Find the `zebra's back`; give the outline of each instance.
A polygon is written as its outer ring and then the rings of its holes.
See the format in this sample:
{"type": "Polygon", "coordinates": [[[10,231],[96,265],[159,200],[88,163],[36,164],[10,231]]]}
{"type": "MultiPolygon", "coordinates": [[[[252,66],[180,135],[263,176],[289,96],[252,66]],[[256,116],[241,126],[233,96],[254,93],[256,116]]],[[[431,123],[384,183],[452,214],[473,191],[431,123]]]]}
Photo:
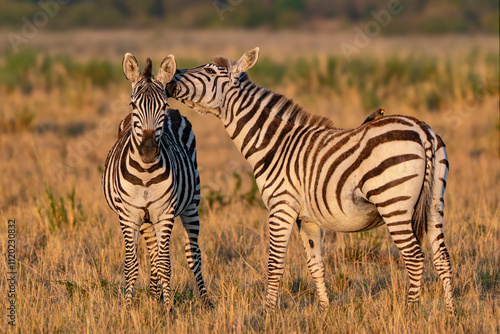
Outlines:
{"type": "Polygon", "coordinates": [[[291,141],[286,144],[304,148],[296,152],[290,152],[288,157],[276,154],[274,159],[283,163],[279,178],[273,168],[274,162],[269,163],[268,168],[258,177],[257,182],[263,191],[263,197],[268,206],[273,206],[274,194],[288,191],[297,201],[296,205],[301,220],[318,222],[323,227],[336,231],[352,232],[373,228],[383,223],[376,206],[403,195],[412,197],[414,207],[419,197],[426,174],[431,167],[438,142],[436,134],[424,123],[412,117],[396,115],[374,120],[354,129],[312,128],[307,133],[300,135],[303,129],[297,128],[290,132],[291,141]]]}

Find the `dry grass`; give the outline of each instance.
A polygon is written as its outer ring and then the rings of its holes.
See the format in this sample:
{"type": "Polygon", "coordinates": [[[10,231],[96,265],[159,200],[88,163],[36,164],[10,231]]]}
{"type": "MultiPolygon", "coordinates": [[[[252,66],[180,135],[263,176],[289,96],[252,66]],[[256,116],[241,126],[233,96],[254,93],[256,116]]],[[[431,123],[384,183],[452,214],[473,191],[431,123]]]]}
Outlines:
{"type": "MultiPolygon", "coordinates": [[[[203,188],[200,246],[202,250],[204,278],[215,305],[213,309],[203,308],[183,253],[181,226],[176,225],[172,239],[174,315],[166,317],[161,305],[148,297],[148,262],[143,241],[139,246],[141,268],[132,310],[125,309],[123,268],[124,246],[117,218],[106,205],[100,186],[101,169],[107,152],[116,138],[117,126],[127,109],[128,86],[111,84],[104,88],[85,82],[76,82],[61,89],[47,90],[35,87],[28,95],[19,89],[2,90],[0,148],[0,187],[4,190],[0,208],[0,254],[6,253],[7,220],[15,217],[18,266],[17,332],[108,332],[139,333],[160,332],[199,333],[254,332],[287,333],[339,332],[343,333],[500,332],[500,228],[499,101],[498,79],[481,101],[472,96],[429,113],[400,96],[388,97],[383,104],[388,113],[403,113],[420,117],[445,137],[451,166],[446,197],[445,234],[454,272],[453,285],[459,320],[449,317],[444,307],[441,283],[426,256],[421,304],[409,310],[405,304],[406,274],[402,260],[384,228],[362,233],[342,235],[324,232],[322,247],[326,266],[326,279],[331,305],[327,313],[319,313],[312,280],[307,270],[302,246],[297,233],[293,233],[282,283],[280,309],[269,316],[263,311],[268,242],[267,211],[253,197],[249,168],[231,142],[216,118],[198,115],[172,101],[192,122],[198,142],[199,162],[203,188]],[[243,178],[240,189],[233,172],[243,178]],[[466,106],[466,112],[460,112],[459,106],[466,106]]],[[[293,96],[312,112],[330,116],[339,127],[352,127],[361,123],[366,115],[362,107],[360,94],[354,89],[344,94],[301,95],[292,81],[276,89],[293,96]]],[[[1,261],[0,304],[6,306],[6,262],[1,261]]],[[[7,330],[5,310],[2,305],[0,333],[7,330]]],[[[200,64],[213,56],[199,48],[200,64]]],[[[438,55],[439,64],[458,54],[438,55]]],[[[423,248],[427,255],[430,248],[427,243],[423,248]]],[[[459,75],[460,85],[466,80],[459,75]]],[[[413,88],[403,87],[410,94],[413,88]]],[[[282,54],[276,54],[278,64],[282,54]]]]}

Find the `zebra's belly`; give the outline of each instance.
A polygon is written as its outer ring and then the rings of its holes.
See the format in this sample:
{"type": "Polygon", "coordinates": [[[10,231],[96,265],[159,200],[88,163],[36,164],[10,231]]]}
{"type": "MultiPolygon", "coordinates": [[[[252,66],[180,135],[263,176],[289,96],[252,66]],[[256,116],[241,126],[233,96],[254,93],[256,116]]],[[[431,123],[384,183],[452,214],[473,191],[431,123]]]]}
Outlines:
{"type": "MultiPolygon", "coordinates": [[[[375,203],[385,203],[399,196],[406,196],[414,202],[418,199],[425,172],[425,156],[419,158],[418,154],[409,154],[411,160],[404,160],[407,156],[403,151],[412,149],[412,147],[398,146],[388,153],[384,151],[378,150],[368,158],[355,170],[350,172],[350,175],[346,176],[346,168],[341,164],[327,181],[321,184],[310,193],[316,196],[311,196],[307,200],[313,210],[313,216],[320,225],[333,231],[354,232],[368,230],[380,225],[382,221],[375,203]],[[398,154],[399,159],[390,160],[390,158],[384,160],[380,157],[390,156],[392,154],[398,154]]],[[[408,201],[408,206],[412,208],[415,204],[408,201]]],[[[344,165],[352,166],[349,160],[344,165]]]]}
{"type": "Polygon", "coordinates": [[[311,219],[311,221],[316,221],[322,228],[338,232],[357,232],[371,229],[381,225],[382,221],[375,206],[369,203],[365,206],[360,206],[358,210],[351,212],[349,211],[343,214],[324,216],[319,217],[316,219],[311,219]]]}
{"type": "Polygon", "coordinates": [[[342,197],[348,196],[342,200],[342,209],[338,204],[335,197],[330,197],[328,206],[310,206],[303,214],[302,219],[315,222],[323,228],[333,231],[340,232],[357,232],[371,229],[381,225],[382,221],[375,205],[367,201],[359,194],[353,190],[342,197]],[[350,200],[344,200],[348,198],[350,200]]]}
{"type": "Polygon", "coordinates": [[[325,228],[333,231],[344,232],[356,232],[368,230],[380,226],[383,222],[375,206],[369,203],[368,204],[370,205],[359,207],[359,210],[351,212],[345,213],[347,214],[339,215],[328,220],[321,221],[321,225],[325,228]]]}

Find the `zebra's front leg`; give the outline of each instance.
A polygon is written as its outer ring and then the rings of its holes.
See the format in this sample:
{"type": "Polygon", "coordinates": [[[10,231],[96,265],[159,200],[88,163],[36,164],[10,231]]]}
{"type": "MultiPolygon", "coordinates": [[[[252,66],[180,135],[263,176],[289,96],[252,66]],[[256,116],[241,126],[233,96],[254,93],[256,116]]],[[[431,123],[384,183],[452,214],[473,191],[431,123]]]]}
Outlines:
{"type": "Polygon", "coordinates": [[[185,252],[189,268],[192,270],[200,293],[200,297],[206,305],[211,306],[212,304],[207,293],[202,275],[201,268],[202,261],[201,260],[201,252],[198,243],[199,227],[198,204],[192,203],[183,213],[180,217],[185,230],[185,238],[186,242],[185,247],[185,252]]]}
{"type": "Polygon", "coordinates": [[[140,232],[146,243],[150,260],[150,265],[151,269],[150,276],[150,294],[154,299],[159,300],[161,296],[161,292],[158,287],[158,271],[157,267],[158,249],[158,245],[155,231],[153,225],[149,222],[141,224],[140,232]]]}
{"type": "Polygon", "coordinates": [[[324,310],[327,309],[329,305],[329,301],[326,289],[324,277],[324,266],[321,253],[321,232],[320,228],[316,223],[310,222],[302,222],[296,221],[299,228],[300,234],[307,256],[307,263],[309,271],[315,283],[320,303],[320,309],[324,310]]]}
{"type": "Polygon", "coordinates": [[[130,306],[132,302],[133,290],[138,274],[139,265],[137,257],[138,226],[139,225],[132,225],[130,221],[125,221],[121,219],[120,222],[124,238],[125,244],[125,252],[124,271],[126,284],[125,289],[125,300],[127,305],[130,306]]]}
{"type": "Polygon", "coordinates": [[[293,225],[296,221],[297,217],[296,211],[286,204],[280,203],[270,208],[269,224],[270,236],[270,243],[268,263],[268,283],[266,295],[266,308],[269,310],[273,310],[276,308],[279,289],[279,284],[284,271],[284,266],[287,249],[290,238],[293,225]]]}
{"type": "Polygon", "coordinates": [[[159,284],[159,288],[162,287],[164,307],[168,310],[171,305],[172,300],[170,282],[171,274],[170,251],[169,246],[171,234],[174,223],[174,217],[172,213],[166,218],[161,219],[154,225],[158,244],[158,254],[157,265],[159,284]]]}

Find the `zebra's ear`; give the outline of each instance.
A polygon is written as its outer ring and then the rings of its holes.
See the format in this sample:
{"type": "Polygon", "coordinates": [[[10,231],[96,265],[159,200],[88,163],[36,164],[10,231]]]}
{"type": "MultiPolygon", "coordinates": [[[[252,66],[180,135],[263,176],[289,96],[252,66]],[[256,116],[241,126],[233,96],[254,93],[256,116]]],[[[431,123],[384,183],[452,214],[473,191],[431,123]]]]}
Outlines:
{"type": "Polygon", "coordinates": [[[138,82],[140,78],[140,73],[138,63],[135,57],[130,53],[126,53],[124,56],[122,63],[124,74],[127,79],[128,80],[134,84],[138,82]]]}
{"type": "Polygon", "coordinates": [[[255,65],[256,61],[258,60],[259,52],[259,47],[257,47],[244,53],[242,57],[232,66],[231,71],[235,76],[235,77],[239,77],[240,73],[246,72],[255,65]]]}
{"type": "Polygon", "coordinates": [[[173,55],[168,55],[162,62],[159,69],[157,76],[156,76],[158,80],[160,80],[164,86],[168,83],[174,78],[176,71],[177,68],[175,58],[173,55]]]}

